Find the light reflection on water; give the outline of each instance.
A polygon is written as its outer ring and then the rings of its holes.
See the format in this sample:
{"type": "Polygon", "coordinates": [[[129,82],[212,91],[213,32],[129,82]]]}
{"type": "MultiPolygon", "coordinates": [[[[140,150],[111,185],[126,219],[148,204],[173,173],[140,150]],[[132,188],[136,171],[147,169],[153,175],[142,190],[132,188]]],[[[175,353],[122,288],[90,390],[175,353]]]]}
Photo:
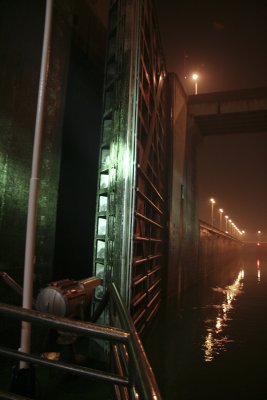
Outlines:
{"type": "Polygon", "coordinates": [[[155,346],[150,354],[151,359],[157,355],[156,374],[164,400],[193,400],[202,398],[208,400],[234,400],[238,399],[247,400],[267,400],[266,373],[267,341],[267,318],[267,300],[267,248],[267,244],[265,249],[245,249],[241,256],[230,264],[222,262],[207,279],[200,281],[200,285],[190,292],[182,300],[180,311],[175,324],[160,324],[161,331],[155,346]]]}
{"type": "Polygon", "coordinates": [[[243,290],[243,283],[245,274],[243,268],[239,273],[233,284],[222,288],[218,287],[211,289],[215,292],[223,294],[223,300],[221,304],[213,306],[217,311],[215,319],[209,319],[205,321],[206,331],[206,335],[202,347],[204,354],[204,359],[207,363],[213,361],[214,357],[222,352],[227,350],[227,345],[234,341],[224,332],[229,323],[231,319],[229,314],[233,307],[233,302],[237,296],[241,294],[243,290]]]}
{"type": "Polygon", "coordinates": [[[257,263],[257,280],[258,284],[260,283],[261,279],[261,274],[260,265],[260,261],[258,258],[257,263]]]}

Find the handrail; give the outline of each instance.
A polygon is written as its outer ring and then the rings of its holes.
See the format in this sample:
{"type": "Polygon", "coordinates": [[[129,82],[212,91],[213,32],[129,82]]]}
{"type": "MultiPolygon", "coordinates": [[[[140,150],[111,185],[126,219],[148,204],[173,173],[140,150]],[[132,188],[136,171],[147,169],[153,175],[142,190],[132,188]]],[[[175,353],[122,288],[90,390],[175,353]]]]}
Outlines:
{"type": "MultiPolygon", "coordinates": [[[[0,352],[4,356],[69,372],[78,375],[109,382],[114,384],[118,398],[125,399],[161,400],[161,396],[151,367],[139,337],[132,320],[125,307],[122,299],[114,283],[111,283],[108,287],[103,299],[99,304],[92,319],[93,322],[78,321],[33,310],[26,309],[12,305],[0,303],[0,315],[49,327],[57,330],[70,332],[76,335],[94,337],[103,340],[108,340],[116,351],[115,357],[119,365],[117,373],[105,372],[60,361],[48,360],[35,355],[1,347],[0,352]],[[112,318],[112,313],[117,315],[116,324],[119,322],[121,328],[99,325],[95,323],[108,304],[110,305],[111,320],[115,325],[115,319],[112,318]],[[118,393],[117,387],[124,388],[118,393]],[[115,347],[117,343],[121,347],[115,347]],[[122,356],[122,360],[118,359],[122,356]]],[[[10,394],[11,397],[1,397],[4,398],[17,398],[10,394]]]]}
{"type": "Polygon", "coordinates": [[[134,377],[139,390],[140,390],[141,400],[161,400],[161,395],[156,382],[155,377],[138,334],[131,319],[128,314],[124,305],[121,297],[114,283],[112,283],[108,286],[108,290],[112,300],[114,303],[123,329],[127,330],[130,334],[129,339],[129,344],[128,348],[130,361],[133,365],[133,368],[135,372],[134,377]]]}
{"type": "Polygon", "coordinates": [[[23,288],[12,278],[5,272],[0,271],[0,278],[2,278],[5,283],[17,293],[21,296],[22,296],[23,292],[23,288]]]}
{"type": "Polygon", "coordinates": [[[241,240],[236,237],[235,237],[229,233],[227,233],[221,230],[202,220],[199,220],[199,229],[203,228],[209,230],[209,231],[226,238],[231,240],[234,241],[242,243],[242,240],[241,240]]]}
{"type": "Polygon", "coordinates": [[[15,319],[45,325],[49,327],[53,328],[57,330],[65,330],[77,334],[88,336],[93,336],[102,339],[113,340],[125,343],[128,339],[129,333],[117,328],[94,324],[88,322],[71,319],[37,311],[35,310],[31,310],[16,306],[2,303],[0,303],[0,314],[7,316],[13,317],[15,319]]]}
{"type": "Polygon", "coordinates": [[[5,392],[0,390],[0,399],[13,400],[33,400],[29,398],[28,397],[22,396],[16,394],[5,392]]]}
{"type": "Polygon", "coordinates": [[[49,360],[45,359],[41,357],[19,351],[13,350],[8,349],[0,346],[0,354],[7,357],[18,359],[28,362],[57,369],[66,372],[77,375],[84,376],[103,381],[110,382],[114,384],[129,385],[129,379],[118,375],[97,370],[85,367],[77,367],[76,365],[59,361],[49,360]]]}

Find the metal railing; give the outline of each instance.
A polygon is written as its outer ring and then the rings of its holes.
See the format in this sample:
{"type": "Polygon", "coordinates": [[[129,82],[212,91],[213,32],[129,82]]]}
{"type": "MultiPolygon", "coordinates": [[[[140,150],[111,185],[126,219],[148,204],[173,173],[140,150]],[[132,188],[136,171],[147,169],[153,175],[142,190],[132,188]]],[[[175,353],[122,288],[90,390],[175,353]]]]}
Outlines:
{"type": "MultiPolygon", "coordinates": [[[[143,347],[132,321],[128,314],[121,298],[114,284],[112,282],[108,287],[105,295],[95,312],[92,318],[92,322],[79,321],[23,308],[11,305],[0,303],[0,315],[11,318],[36,324],[61,331],[68,332],[81,336],[93,337],[102,340],[108,341],[113,355],[113,362],[116,368],[115,372],[111,372],[101,371],[83,366],[65,362],[45,359],[40,356],[35,355],[0,346],[0,355],[18,360],[24,361],[30,364],[40,365],[48,367],[97,380],[109,382],[115,385],[115,391],[117,399],[154,400],[161,400],[161,396],[151,367],[146,355],[143,347]],[[120,325],[120,328],[108,326],[99,325],[95,323],[102,313],[108,306],[111,324],[120,325]]],[[[1,398],[6,399],[21,399],[21,397],[10,393],[5,395],[1,391],[1,398]]]]}

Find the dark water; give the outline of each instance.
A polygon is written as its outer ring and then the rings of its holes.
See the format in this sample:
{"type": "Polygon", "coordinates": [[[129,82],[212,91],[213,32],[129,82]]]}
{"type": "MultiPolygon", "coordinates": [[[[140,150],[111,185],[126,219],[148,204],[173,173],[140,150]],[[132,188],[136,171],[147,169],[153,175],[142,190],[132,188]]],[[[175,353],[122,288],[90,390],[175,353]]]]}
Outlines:
{"type": "Polygon", "coordinates": [[[155,364],[155,371],[164,400],[217,399],[237,400],[235,399],[267,400],[267,252],[254,252],[250,251],[236,261],[234,265],[226,266],[209,281],[191,292],[183,302],[181,313],[176,317],[165,335],[158,344],[158,354],[155,364]]]}

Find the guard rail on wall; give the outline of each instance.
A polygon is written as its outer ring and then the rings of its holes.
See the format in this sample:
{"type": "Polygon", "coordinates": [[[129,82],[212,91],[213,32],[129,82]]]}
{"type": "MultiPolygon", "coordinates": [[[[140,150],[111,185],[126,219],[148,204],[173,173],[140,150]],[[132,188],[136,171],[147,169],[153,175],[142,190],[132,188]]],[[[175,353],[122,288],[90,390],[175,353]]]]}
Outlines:
{"type": "MultiPolygon", "coordinates": [[[[0,354],[6,357],[24,361],[30,364],[40,365],[48,367],[97,380],[109,382],[114,384],[117,399],[161,400],[161,396],[151,367],[141,342],[131,319],[128,314],[121,298],[115,285],[112,282],[108,287],[107,292],[95,312],[91,322],[79,321],[23,308],[11,305],[0,303],[0,315],[22,321],[33,323],[52,328],[57,330],[69,332],[81,336],[93,337],[102,340],[109,341],[113,355],[116,371],[109,372],[97,370],[65,362],[45,359],[39,356],[0,346],[0,354]],[[107,307],[109,308],[110,320],[112,324],[120,325],[120,328],[115,327],[98,325],[95,323],[101,314],[107,307]]],[[[20,399],[23,397],[10,393],[6,393],[0,392],[1,399],[20,399]]]]}
{"type": "Polygon", "coordinates": [[[233,235],[220,229],[213,226],[208,223],[201,220],[199,220],[199,229],[202,230],[207,230],[216,235],[222,237],[229,239],[233,241],[242,243],[242,242],[241,238],[236,237],[233,235]]]}

